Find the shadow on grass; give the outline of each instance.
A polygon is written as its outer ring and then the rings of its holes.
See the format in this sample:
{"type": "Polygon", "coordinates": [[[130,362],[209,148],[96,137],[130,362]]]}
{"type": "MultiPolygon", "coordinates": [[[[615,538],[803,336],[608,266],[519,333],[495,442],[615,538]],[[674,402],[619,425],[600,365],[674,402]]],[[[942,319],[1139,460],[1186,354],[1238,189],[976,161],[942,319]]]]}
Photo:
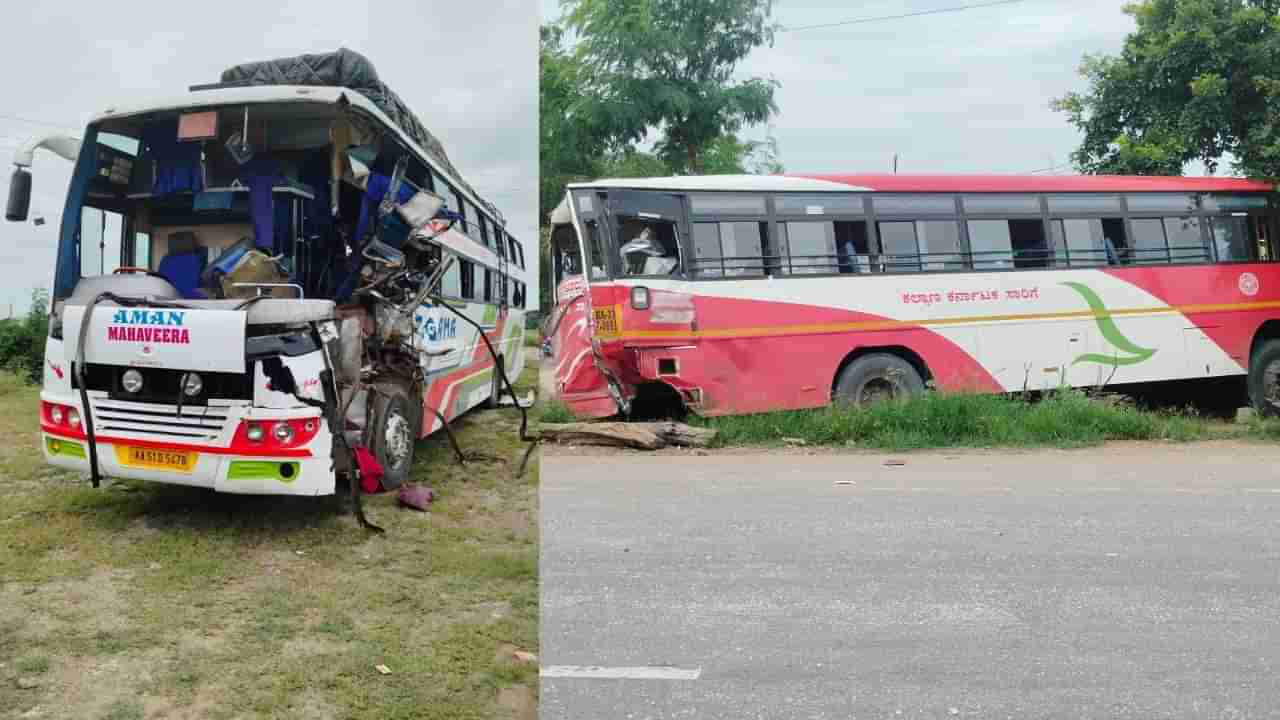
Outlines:
{"type": "Polygon", "coordinates": [[[255,535],[275,537],[295,531],[348,528],[340,519],[352,513],[343,485],[334,496],[310,497],[224,494],[207,489],[133,481],[112,481],[97,490],[90,487],[79,488],[64,499],[63,510],[74,513],[83,513],[88,523],[101,529],[116,530],[141,522],[151,529],[181,529],[205,532],[228,532],[251,540],[255,535]]]}

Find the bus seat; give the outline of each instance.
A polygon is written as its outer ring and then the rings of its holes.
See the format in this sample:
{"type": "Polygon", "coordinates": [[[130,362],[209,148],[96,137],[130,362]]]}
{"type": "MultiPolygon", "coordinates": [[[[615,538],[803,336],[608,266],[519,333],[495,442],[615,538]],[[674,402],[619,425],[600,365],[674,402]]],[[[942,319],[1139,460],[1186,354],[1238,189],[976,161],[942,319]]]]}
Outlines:
{"type": "Polygon", "coordinates": [[[172,233],[168,239],[168,251],[158,264],[157,272],[167,280],[186,298],[204,298],[204,294],[200,289],[201,285],[200,278],[205,262],[205,251],[197,245],[194,233],[185,231],[172,233]]]}

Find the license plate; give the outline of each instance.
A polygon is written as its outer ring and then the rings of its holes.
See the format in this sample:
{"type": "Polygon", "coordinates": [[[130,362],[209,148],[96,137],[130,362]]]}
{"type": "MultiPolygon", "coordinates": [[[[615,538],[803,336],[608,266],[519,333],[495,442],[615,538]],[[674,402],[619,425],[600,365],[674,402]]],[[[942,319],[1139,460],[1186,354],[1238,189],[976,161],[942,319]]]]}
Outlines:
{"type": "Polygon", "coordinates": [[[199,454],[192,452],[129,446],[117,446],[116,451],[119,462],[124,466],[148,469],[164,470],[190,473],[194,468],[199,454]]]}

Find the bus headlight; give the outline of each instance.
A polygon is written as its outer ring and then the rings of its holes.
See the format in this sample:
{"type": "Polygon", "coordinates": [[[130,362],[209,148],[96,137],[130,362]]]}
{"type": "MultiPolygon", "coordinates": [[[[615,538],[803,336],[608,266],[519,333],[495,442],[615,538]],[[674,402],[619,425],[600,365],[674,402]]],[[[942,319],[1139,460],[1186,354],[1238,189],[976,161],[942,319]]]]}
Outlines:
{"type": "Polygon", "coordinates": [[[73,408],[68,411],[67,416],[69,426],[74,429],[78,429],[81,424],[81,419],[77,410],[73,408]]]}
{"type": "Polygon", "coordinates": [[[183,392],[189,397],[194,397],[200,394],[203,389],[203,382],[201,377],[196,373],[188,373],[185,377],[183,392]]]}
{"type": "Polygon", "coordinates": [[[295,437],[295,433],[289,422],[278,422],[273,429],[273,436],[278,443],[285,445],[291,444],[295,437]]]}
{"type": "Polygon", "coordinates": [[[246,435],[247,439],[253,442],[259,442],[263,440],[265,433],[263,426],[259,423],[250,423],[246,429],[246,435]]]}
{"type": "Polygon", "coordinates": [[[49,416],[53,423],[60,425],[63,423],[64,417],[63,411],[61,407],[57,405],[51,405],[49,411],[49,416]]]}
{"type": "Polygon", "coordinates": [[[129,369],[124,372],[121,378],[121,382],[123,389],[127,392],[132,394],[137,393],[143,388],[144,382],[142,374],[137,369],[129,369]]]}

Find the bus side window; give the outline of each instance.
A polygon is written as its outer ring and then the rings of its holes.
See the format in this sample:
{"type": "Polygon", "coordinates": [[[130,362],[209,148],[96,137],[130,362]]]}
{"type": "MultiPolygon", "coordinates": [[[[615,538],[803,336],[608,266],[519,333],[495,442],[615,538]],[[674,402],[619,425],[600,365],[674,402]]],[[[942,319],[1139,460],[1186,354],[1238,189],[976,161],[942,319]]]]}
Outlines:
{"type": "Polygon", "coordinates": [[[471,300],[476,299],[475,290],[475,265],[471,262],[467,260],[459,260],[461,276],[461,298],[471,300]]]}
{"type": "Polygon", "coordinates": [[[1254,219],[1243,214],[1227,216],[1214,216],[1209,218],[1212,235],[1216,248],[1218,262],[1247,261],[1251,259],[1251,245],[1256,232],[1254,219]]]}
{"type": "Polygon", "coordinates": [[[1103,242],[1107,263],[1111,265],[1122,264],[1130,264],[1132,258],[1129,250],[1129,246],[1123,218],[1104,218],[1101,220],[1103,231],[1103,242]]]}
{"type": "Polygon", "coordinates": [[[630,276],[656,276],[661,277],[676,274],[681,270],[679,247],[675,223],[667,221],[655,221],[625,217],[620,223],[621,246],[619,251],[624,275],[630,276]]]}
{"type": "Polygon", "coordinates": [[[732,221],[728,222],[697,222],[693,224],[693,234],[695,258],[692,263],[694,276],[704,278],[738,276],[762,276],[764,272],[764,247],[767,236],[767,223],[750,221],[732,221]]]}
{"type": "Polygon", "coordinates": [[[600,235],[598,224],[594,221],[589,221],[585,223],[587,230],[586,242],[589,261],[588,265],[589,271],[588,280],[603,280],[608,278],[607,260],[603,247],[603,240],[600,235]]]}

